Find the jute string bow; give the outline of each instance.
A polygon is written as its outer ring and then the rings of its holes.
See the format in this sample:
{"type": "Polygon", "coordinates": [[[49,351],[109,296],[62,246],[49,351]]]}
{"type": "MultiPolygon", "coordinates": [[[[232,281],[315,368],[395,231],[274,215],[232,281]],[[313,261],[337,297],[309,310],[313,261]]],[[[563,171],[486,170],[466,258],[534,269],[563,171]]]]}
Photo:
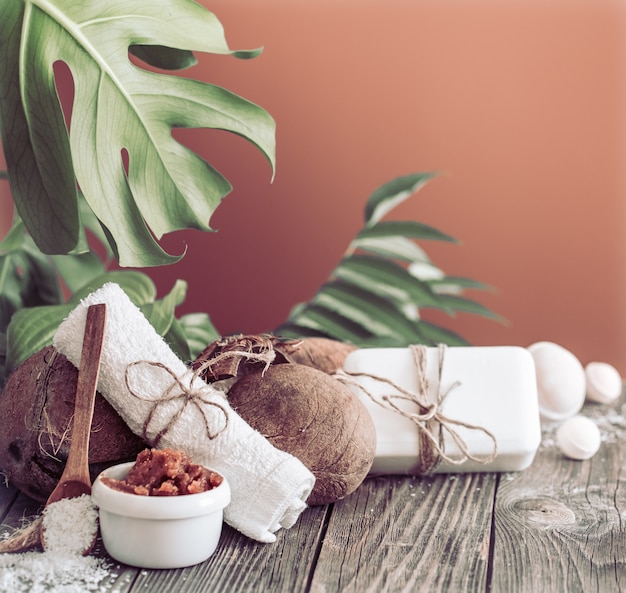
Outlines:
{"type": "Polygon", "coordinates": [[[216,390],[205,383],[200,377],[203,372],[228,357],[239,357],[258,362],[266,363],[263,372],[269,367],[275,356],[273,350],[258,353],[235,350],[225,352],[205,361],[195,369],[188,380],[180,377],[166,365],[158,361],[140,360],[130,363],[125,370],[125,384],[130,394],[137,399],[153,404],[143,424],[142,433],[142,438],[153,446],[158,447],[161,440],[182,416],[188,406],[194,406],[199,412],[204,421],[207,437],[212,440],[218,437],[228,426],[228,414],[227,407],[215,401],[208,399],[209,395],[214,395],[216,390]],[[145,397],[132,387],[131,369],[141,365],[146,365],[161,369],[173,379],[170,385],[158,398],[145,397]],[[152,438],[148,437],[150,427],[159,408],[165,404],[174,401],[180,402],[179,407],[162,429],[152,438]],[[210,407],[216,408],[223,414],[223,424],[216,431],[212,431],[208,413],[210,407]]]}
{"type": "Polygon", "coordinates": [[[417,392],[409,391],[389,379],[364,372],[350,372],[342,371],[336,375],[338,379],[355,386],[361,390],[374,402],[386,409],[392,410],[414,423],[419,431],[419,445],[418,460],[415,470],[418,475],[427,475],[433,473],[442,460],[458,466],[468,460],[484,464],[489,463],[494,460],[497,454],[497,441],[493,433],[484,427],[449,417],[442,412],[441,405],[450,391],[459,386],[460,382],[456,381],[447,390],[442,390],[441,384],[446,345],[438,345],[438,367],[436,401],[432,402],[429,398],[430,385],[427,376],[427,347],[419,345],[414,345],[409,348],[413,354],[417,377],[417,392]],[[488,456],[477,456],[472,454],[465,439],[460,435],[456,427],[461,427],[482,432],[490,438],[493,444],[492,451],[488,456]],[[387,384],[396,392],[377,397],[366,389],[359,382],[354,381],[354,377],[364,377],[387,384]],[[444,433],[448,433],[455,443],[461,453],[460,457],[453,458],[444,451],[444,433]],[[397,402],[409,402],[416,411],[408,411],[399,406],[397,402]]]}

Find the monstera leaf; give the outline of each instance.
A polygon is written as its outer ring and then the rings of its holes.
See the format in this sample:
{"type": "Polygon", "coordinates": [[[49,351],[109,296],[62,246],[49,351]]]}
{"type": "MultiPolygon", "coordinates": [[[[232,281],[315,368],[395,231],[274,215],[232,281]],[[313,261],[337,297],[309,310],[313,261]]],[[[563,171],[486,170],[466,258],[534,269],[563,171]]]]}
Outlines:
{"type": "Polygon", "coordinates": [[[209,164],[171,137],[173,127],[214,128],[236,133],[256,145],[274,168],[275,126],[271,117],[261,108],[218,86],[162,72],[149,71],[128,57],[130,52],[146,63],[164,69],[179,69],[195,64],[194,52],[229,54],[241,58],[255,57],[258,51],[231,51],[226,42],[221,24],[213,14],[192,0],[127,0],[120,2],[97,0],[1,0],[0,7],[0,123],[11,189],[18,214],[40,250],[51,255],[73,252],[80,243],[82,224],[77,199],[78,186],[98,219],[118,261],[122,266],[149,266],[170,263],[180,258],[164,251],[158,242],[165,233],[186,228],[210,230],[209,221],[215,209],[231,188],[229,182],[209,164]],[[73,76],[74,94],[69,132],[55,86],[55,66],[63,61],[73,76]]]}

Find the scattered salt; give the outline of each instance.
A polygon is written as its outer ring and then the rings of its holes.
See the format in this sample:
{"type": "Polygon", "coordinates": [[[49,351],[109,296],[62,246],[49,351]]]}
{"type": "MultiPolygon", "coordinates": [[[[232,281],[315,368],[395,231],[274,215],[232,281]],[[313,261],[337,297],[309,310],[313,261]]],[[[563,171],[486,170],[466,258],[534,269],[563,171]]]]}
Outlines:
{"type": "Polygon", "coordinates": [[[80,555],[91,547],[97,535],[98,523],[98,511],[92,500],[91,496],[86,493],[78,497],[62,499],[45,507],[43,514],[43,524],[44,544],[45,550],[60,556],[73,555],[80,555]]]}
{"type": "Polygon", "coordinates": [[[41,553],[32,551],[18,554],[0,554],[0,593],[42,593],[46,592],[63,593],[83,593],[104,591],[102,582],[108,575],[107,567],[103,559],[90,556],[61,556],[48,552],[41,553]]]}
{"type": "Polygon", "coordinates": [[[0,593],[79,593],[104,592],[110,588],[104,580],[110,576],[107,564],[104,559],[91,556],[82,556],[83,552],[90,547],[97,534],[97,509],[88,494],[77,498],[63,499],[47,506],[44,510],[42,517],[44,533],[45,549],[44,553],[32,551],[16,554],[0,554],[0,593]]]}

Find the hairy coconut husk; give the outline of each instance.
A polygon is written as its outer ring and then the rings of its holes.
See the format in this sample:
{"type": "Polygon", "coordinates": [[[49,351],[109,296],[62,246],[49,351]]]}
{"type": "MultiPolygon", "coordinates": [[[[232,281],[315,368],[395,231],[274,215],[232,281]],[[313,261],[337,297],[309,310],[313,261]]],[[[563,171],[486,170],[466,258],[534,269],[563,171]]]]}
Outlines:
{"type": "Polygon", "coordinates": [[[342,367],[346,356],[357,347],[335,340],[319,337],[304,338],[297,340],[287,340],[268,334],[260,335],[234,335],[216,340],[207,346],[190,365],[195,371],[202,367],[200,375],[206,382],[210,383],[243,376],[250,372],[254,372],[270,364],[297,363],[315,368],[331,375],[342,367]],[[268,354],[271,360],[267,363],[256,359],[252,360],[246,357],[247,354],[263,355],[268,354]]]}
{"type": "Polygon", "coordinates": [[[241,417],[264,436],[276,447],[297,457],[316,476],[316,483],[307,501],[311,505],[327,504],[343,498],[354,491],[366,477],[373,462],[376,444],[375,428],[369,412],[352,391],[336,379],[318,369],[298,364],[280,364],[269,367],[265,372],[258,371],[248,374],[237,381],[230,389],[227,396],[230,404],[241,417]]]}
{"type": "MultiPolygon", "coordinates": [[[[50,346],[31,356],[11,374],[0,396],[0,416],[2,423],[0,434],[0,468],[3,474],[19,489],[35,500],[45,501],[61,477],[67,457],[71,440],[71,420],[73,415],[78,371],[63,355],[50,346]]],[[[95,400],[89,451],[90,471],[93,479],[102,469],[121,460],[132,459],[146,446],[144,441],[132,433],[119,415],[98,392],[95,400]]]]}
{"type": "Polygon", "coordinates": [[[218,339],[207,346],[190,365],[192,369],[197,370],[201,367],[200,377],[208,383],[215,382],[242,376],[271,364],[278,364],[287,362],[285,355],[292,346],[290,342],[282,342],[276,337],[269,334],[251,335],[239,334],[218,339]],[[267,355],[267,362],[258,359],[258,355],[267,355]],[[254,359],[247,358],[248,353],[256,355],[254,359]]]}

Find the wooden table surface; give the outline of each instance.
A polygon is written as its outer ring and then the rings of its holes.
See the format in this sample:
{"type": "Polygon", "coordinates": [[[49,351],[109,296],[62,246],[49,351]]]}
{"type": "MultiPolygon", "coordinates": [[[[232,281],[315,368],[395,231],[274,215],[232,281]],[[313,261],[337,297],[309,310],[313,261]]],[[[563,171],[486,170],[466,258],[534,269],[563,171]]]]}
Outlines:
{"type": "MultiPolygon", "coordinates": [[[[225,526],[216,554],[200,565],[178,570],[145,570],[128,567],[112,561],[104,590],[119,593],[229,592],[316,593],[349,592],[454,592],[527,593],[626,592],[626,404],[623,397],[614,406],[587,405],[582,412],[597,421],[604,439],[600,450],[590,461],[566,460],[555,447],[553,426],[544,429],[542,444],[531,467],[520,473],[438,475],[430,478],[402,477],[368,478],[353,495],[331,506],[308,508],[293,528],[281,531],[275,544],[259,544],[225,526]]],[[[0,488],[0,523],[15,526],[22,517],[38,512],[39,506],[9,486],[0,488]]],[[[107,557],[99,542],[94,553],[107,557]]]]}

